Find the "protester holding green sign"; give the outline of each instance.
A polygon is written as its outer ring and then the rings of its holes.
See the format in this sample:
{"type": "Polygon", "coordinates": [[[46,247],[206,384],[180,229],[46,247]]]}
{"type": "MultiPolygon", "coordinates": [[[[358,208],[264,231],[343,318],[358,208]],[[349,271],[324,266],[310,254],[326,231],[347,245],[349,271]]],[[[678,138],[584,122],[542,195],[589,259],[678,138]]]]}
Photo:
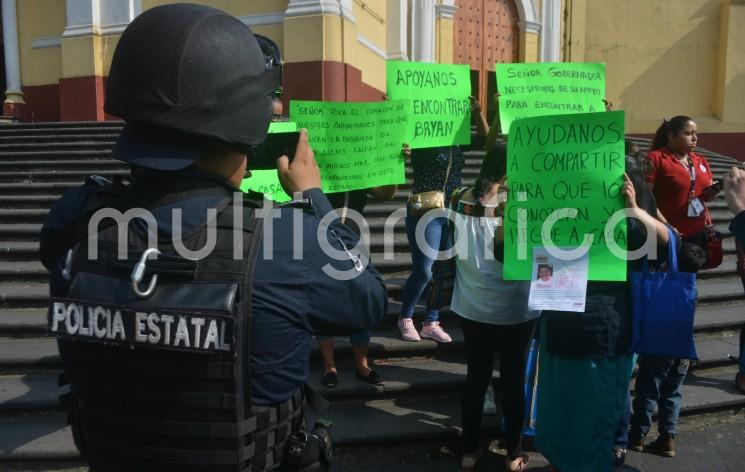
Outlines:
{"type": "Polygon", "coordinates": [[[470,70],[468,66],[397,61],[387,61],[387,94],[392,100],[405,99],[411,102],[411,118],[405,140],[414,149],[430,147],[470,144],[471,109],[469,99],[471,92],[470,70]]]}
{"type": "MultiPolygon", "coordinates": [[[[397,184],[326,194],[333,208],[340,213],[340,220],[362,237],[362,231],[360,218],[368,200],[368,195],[383,200],[389,200],[393,198],[398,187],[397,184]]],[[[354,334],[349,339],[352,349],[356,377],[370,384],[379,385],[383,383],[382,377],[370,367],[368,352],[372,332],[368,331],[354,334]]],[[[316,336],[323,365],[321,383],[324,387],[333,388],[338,384],[338,374],[334,356],[334,338],[329,336],[316,336]]],[[[410,157],[411,151],[408,145],[404,145],[402,151],[403,157],[410,157]]]]}
{"type": "Polygon", "coordinates": [[[508,203],[505,221],[505,280],[530,280],[532,276],[533,248],[551,244],[562,247],[577,248],[589,240],[589,280],[626,281],[626,262],[614,255],[626,247],[626,231],[623,223],[615,227],[606,227],[611,216],[625,207],[619,194],[624,170],[624,112],[609,112],[576,115],[559,115],[520,119],[512,125],[509,143],[508,177],[512,198],[508,203]],[[560,210],[571,206],[571,211],[562,215],[560,210]],[[543,238],[544,227],[550,234],[550,238],[543,238]]]}
{"type": "MultiPolygon", "coordinates": [[[[584,313],[544,311],[542,315],[538,398],[537,403],[536,444],[539,451],[558,469],[579,472],[611,471],[616,431],[626,406],[633,363],[629,351],[631,332],[631,291],[629,281],[608,282],[592,281],[587,284],[586,308],[584,313]]],[[[626,214],[620,214],[626,220],[629,250],[643,248],[647,239],[652,246],[659,246],[659,252],[667,255],[668,234],[666,226],[658,220],[654,198],[646,184],[640,165],[634,157],[625,158],[626,175],[620,188],[620,193],[626,204],[626,214]]],[[[638,271],[642,261],[628,262],[638,271]]]]}
{"type": "MultiPolygon", "coordinates": [[[[424,324],[420,332],[417,331],[412,320],[416,304],[432,277],[431,270],[434,260],[431,251],[441,251],[449,245],[448,220],[442,216],[431,218],[425,213],[439,205],[448,207],[452,193],[462,185],[461,177],[465,159],[461,146],[442,147],[418,149],[412,150],[412,161],[413,175],[412,190],[407,207],[406,226],[408,239],[412,254],[412,271],[405,284],[398,326],[403,339],[409,341],[419,341],[422,337],[434,339],[439,342],[450,342],[451,339],[439,324],[439,310],[429,306],[426,311],[424,324]],[[416,234],[421,222],[424,227],[423,232],[428,248],[421,246],[416,234]]],[[[471,103],[472,111],[479,114],[479,134],[484,135],[488,132],[479,104],[474,98],[471,103]]]]}
{"type": "Polygon", "coordinates": [[[564,114],[576,114],[605,111],[605,65],[597,63],[537,63],[499,64],[495,65],[497,85],[499,95],[499,111],[502,132],[509,135],[512,122],[519,118],[564,114]]]}
{"type": "Polygon", "coordinates": [[[308,129],[310,143],[314,151],[321,173],[323,191],[329,193],[353,190],[402,183],[406,180],[401,151],[409,115],[409,103],[405,101],[354,103],[294,101],[290,103],[290,117],[299,127],[308,129]]]}

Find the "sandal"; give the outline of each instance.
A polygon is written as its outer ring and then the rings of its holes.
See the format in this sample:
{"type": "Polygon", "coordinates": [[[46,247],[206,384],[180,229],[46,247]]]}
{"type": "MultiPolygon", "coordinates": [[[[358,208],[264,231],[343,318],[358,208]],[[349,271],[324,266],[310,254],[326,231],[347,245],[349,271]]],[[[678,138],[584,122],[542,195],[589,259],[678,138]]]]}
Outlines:
{"type": "Polygon", "coordinates": [[[508,454],[505,461],[506,465],[506,470],[509,472],[522,472],[526,470],[531,457],[524,453],[520,453],[514,456],[508,454]]]}
{"type": "Polygon", "coordinates": [[[324,387],[329,388],[335,388],[338,383],[338,375],[336,371],[330,371],[323,374],[321,379],[321,383],[324,387]]]}

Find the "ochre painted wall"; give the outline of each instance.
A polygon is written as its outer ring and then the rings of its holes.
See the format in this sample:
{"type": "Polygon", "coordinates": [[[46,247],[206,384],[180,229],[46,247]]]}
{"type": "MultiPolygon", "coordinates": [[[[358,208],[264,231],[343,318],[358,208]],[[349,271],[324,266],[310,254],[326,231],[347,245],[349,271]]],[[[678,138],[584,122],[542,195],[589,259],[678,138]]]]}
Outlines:
{"type": "Polygon", "coordinates": [[[436,20],[436,51],[435,58],[438,63],[447,64],[452,64],[454,60],[454,22],[452,18],[437,17],[436,20]]]}
{"type": "Polygon", "coordinates": [[[387,2],[379,0],[372,2],[364,2],[366,8],[362,8],[358,2],[353,2],[353,15],[356,21],[354,25],[345,20],[345,33],[344,37],[345,53],[344,62],[361,71],[361,78],[363,82],[384,92],[386,79],[385,66],[386,59],[360,41],[367,41],[380,52],[385,55],[387,50],[387,2]]]}
{"type": "Polygon", "coordinates": [[[59,37],[65,29],[66,21],[65,1],[56,0],[23,0],[16,2],[19,40],[19,52],[21,67],[21,80],[23,86],[32,86],[56,84],[61,76],[62,70],[62,55],[60,46],[34,49],[32,45],[33,39],[45,37],[59,37]]]}
{"type": "MultiPolygon", "coordinates": [[[[237,16],[242,16],[255,14],[283,12],[287,9],[288,0],[199,0],[197,1],[191,1],[186,3],[197,3],[222,10],[237,16]]],[[[142,0],[142,5],[143,11],[153,7],[165,4],[180,3],[184,1],[172,0],[142,0]]]]}
{"type": "MultiPolygon", "coordinates": [[[[652,133],[663,117],[686,113],[697,119],[702,130],[708,132],[745,132],[745,121],[734,112],[731,119],[721,119],[723,107],[718,97],[721,93],[720,76],[723,70],[728,72],[728,96],[732,99],[745,96],[745,79],[743,75],[743,53],[742,18],[735,26],[735,31],[728,34],[734,42],[740,41],[740,47],[731,48],[729,54],[722,54],[722,5],[733,0],[646,0],[606,1],[568,0],[571,16],[570,23],[564,28],[571,27],[571,43],[564,56],[573,61],[606,62],[607,68],[607,95],[618,108],[627,112],[627,130],[632,133],[652,133]]],[[[742,8],[742,0],[734,0],[738,5],[731,8],[742,8]]]]}

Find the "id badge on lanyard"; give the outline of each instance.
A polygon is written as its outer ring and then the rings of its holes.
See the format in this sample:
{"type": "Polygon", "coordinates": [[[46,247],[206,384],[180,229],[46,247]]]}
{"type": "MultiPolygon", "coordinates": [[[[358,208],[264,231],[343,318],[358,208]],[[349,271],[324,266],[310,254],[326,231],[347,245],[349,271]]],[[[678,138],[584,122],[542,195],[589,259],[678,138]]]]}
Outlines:
{"type": "Polygon", "coordinates": [[[689,155],[690,166],[685,166],[690,175],[691,182],[689,194],[689,200],[687,212],[687,216],[693,218],[698,217],[705,212],[705,207],[702,201],[698,197],[694,197],[695,189],[695,183],[696,179],[694,161],[689,155]]]}

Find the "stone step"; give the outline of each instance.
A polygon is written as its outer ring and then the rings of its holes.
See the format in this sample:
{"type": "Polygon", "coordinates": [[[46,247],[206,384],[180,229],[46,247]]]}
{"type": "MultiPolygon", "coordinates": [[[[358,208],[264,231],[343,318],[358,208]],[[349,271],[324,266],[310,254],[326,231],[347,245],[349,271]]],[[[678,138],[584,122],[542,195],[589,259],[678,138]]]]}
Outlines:
{"type": "Polygon", "coordinates": [[[19,223],[21,224],[0,224],[0,245],[7,242],[38,242],[41,224],[19,223]]]}
{"type": "Polygon", "coordinates": [[[49,277],[49,273],[44,266],[40,262],[26,261],[17,261],[15,262],[5,262],[0,265],[0,283],[36,282],[40,282],[44,283],[48,281],[49,277]]]}
{"type": "Polygon", "coordinates": [[[52,170],[74,170],[82,174],[91,174],[95,173],[100,169],[105,169],[112,168],[124,170],[130,169],[125,163],[111,159],[84,159],[52,160],[46,159],[36,160],[8,161],[3,159],[0,163],[0,170],[20,172],[52,170]]]}
{"type": "MultiPolygon", "coordinates": [[[[49,209],[60,197],[60,195],[0,195],[0,210],[5,209],[49,209]]],[[[0,235],[4,230],[0,226],[0,235]]]]}
{"type": "Polygon", "coordinates": [[[0,285],[0,309],[42,307],[46,305],[49,293],[47,284],[43,283],[4,283],[0,285]]]}
{"type": "Polygon", "coordinates": [[[79,151],[79,150],[92,151],[110,152],[116,142],[113,140],[104,140],[100,139],[94,140],[57,141],[43,140],[24,140],[13,142],[4,141],[0,139],[0,154],[35,152],[48,151],[57,152],[66,150],[79,151]]]}
{"type": "Polygon", "coordinates": [[[0,263],[16,261],[38,261],[39,259],[38,253],[39,249],[39,242],[19,241],[0,241],[0,263]]]}
{"type": "MultiPolygon", "coordinates": [[[[61,170],[57,171],[53,170],[47,170],[43,171],[16,172],[4,171],[0,171],[0,182],[14,183],[22,183],[58,181],[67,181],[76,180],[83,182],[85,178],[91,172],[83,172],[71,170],[61,170]]],[[[97,170],[95,174],[111,178],[116,177],[128,177],[130,174],[129,170],[123,169],[119,170],[97,170]]]]}
{"type": "Polygon", "coordinates": [[[723,279],[701,279],[697,281],[697,286],[699,303],[703,303],[720,301],[738,300],[745,299],[745,295],[743,291],[743,285],[740,279],[735,277],[723,279]]]}
{"type": "MultiPolygon", "coordinates": [[[[372,400],[361,404],[357,403],[335,404],[320,416],[333,421],[332,434],[336,445],[340,446],[400,444],[405,441],[457,438],[460,433],[460,403],[458,394],[449,394],[397,399],[372,400]]],[[[71,459],[77,457],[77,452],[73,444],[69,428],[62,413],[48,412],[34,415],[15,415],[0,419],[0,431],[5,432],[0,438],[0,460],[32,460],[71,459]]],[[[732,381],[733,374],[732,369],[719,369],[710,371],[695,371],[690,374],[683,387],[683,397],[681,405],[681,423],[687,423],[691,415],[712,411],[740,408],[745,404],[745,397],[735,391],[732,381]]],[[[498,430],[498,416],[485,416],[482,428],[492,434],[498,430]]],[[[309,410],[311,424],[319,415],[309,410]]]]}
{"type": "Polygon", "coordinates": [[[59,397],[58,372],[49,373],[19,374],[12,374],[0,375],[0,410],[4,413],[11,411],[27,411],[56,409],[60,407],[59,397]]]}
{"type": "MultiPolygon", "coordinates": [[[[0,372],[22,372],[27,373],[33,370],[54,368],[59,366],[59,356],[55,337],[18,338],[0,337],[0,372]]],[[[429,341],[423,341],[419,343],[407,343],[399,340],[398,332],[393,328],[380,328],[375,330],[375,337],[371,340],[370,355],[375,358],[384,360],[379,363],[383,367],[394,359],[415,356],[439,356],[462,349],[462,335],[455,322],[451,322],[446,327],[455,341],[441,348],[429,341]]],[[[724,331],[720,333],[704,333],[696,335],[696,346],[699,357],[699,367],[706,368],[734,363],[739,353],[739,336],[733,331],[724,331]]],[[[350,358],[350,350],[341,348],[348,343],[339,339],[338,359],[350,358]]],[[[313,346],[312,359],[318,358],[317,346],[313,346]]]]}
{"type": "Polygon", "coordinates": [[[72,436],[64,414],[60,412],[4,418],[0,420],[0,429],[3,433],[0,437],[0,461],[17,460],[46,460],[69,459],[77,458],[79,454],[72,440],[72,436]]]}
{"type": "Polygon", "coordinates": [[[89,132],[106,128],[122,129],[124,122],[119,120],[111,120],[109,121],[86,121],[64,122],[46,122],[18,123],[4,124],[0,125],[0,131],[5,131],[9,130],[13,131],[22,130],[45,130],[45,132],[51,132],[48,130],[59,130],[59,132],[69,133],[73,130],[85,130],[89,132]]]}
{"type": "Polygon", "coordinates": [[[58,199],[64,192],[72,188],[79,187],[83,182],[82,178],[81,180],[70,180],[62,182],[45,182],[21,183],[17,182],[13,183],[4,183],[2,186],[2,192],[4,196],[24,196],[28,195],[32,196],[43,195],[56,195],[58,199]]]}
{"type": "Polygon", "coordinates": [[[51,149],[49,150],[8,151],[3,153],[3,159],[7,159],[11,161],[17,162],[25,160],[55,160],[78,159],[111,159],[110,155],[111,153],[110,149],[95,149],[91,150],[71,149],[65,149],[59,150],[51,149]]]}
{"type": "Polygon", "coordinates": [[[11,224],[21,224],[26,223],[30,224],[35,223],[42,223],[46,217],[49,209],[0,209],[0,224],[10,223],[11,224]]]}
{"type": "Polygon", "coordinates": [[[19,336],[23,335],[46,336],[46,329],[47,321],[46,308],[28,308],[24,309],[4,309],[0,310],[0,336],[19,336]]]}
{"type": "Polygon", "coordinates": [[[40,135],[31,133],[25,133],[21,132],[14,134],[0,134],[0,144],[24,143],[29,144],[63,143],[86,142],[106,142],[112,147],[119,135],[118,130],[115,132],[105,129],[98,132],[91,132],[82,134],[54,133],[40,135]]]}

